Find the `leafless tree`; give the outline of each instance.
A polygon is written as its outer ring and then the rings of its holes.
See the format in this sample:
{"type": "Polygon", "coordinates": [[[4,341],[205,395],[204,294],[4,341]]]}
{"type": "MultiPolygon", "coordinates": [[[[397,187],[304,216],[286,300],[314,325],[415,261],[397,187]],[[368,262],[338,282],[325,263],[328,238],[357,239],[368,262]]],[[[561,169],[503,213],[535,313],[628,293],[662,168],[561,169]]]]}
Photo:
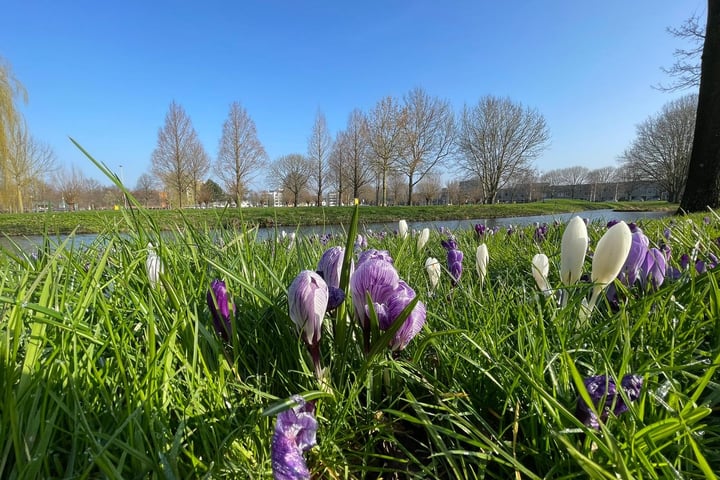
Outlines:
{"type": "Polygon", "coordinates": [[[87,181],[83,173],[73,165],[70,169],[64,168],[60,169],[56,175],[56,185],[63,201],[68,205],[70,210],[76,210],[82,194],[87,188],[87,181]]]}
{"type": "Polygon", "coordinates": [[[372,175],[369,164],[369,147],[367,137],[367,120],[360,110],[355,109],[349,116],[346,129],[338,133],[334,146],[334,151],[331,163],[332,176],[347,187],[338,190],[351,192],[353,198],[359,198],[361,190],[372,181],[372,175]]]}
{"type": "Polygon", "coordinates": [[[689,48],[677,48],[674,52],[675,61],[672,66],[668,68],[662,67],[663,72],[676,79],[673,84],[667,85],[660,84],[656,87],[660,90],[672,92],[689,88],[697,88],[700,83],[701,66],[700,61],[705,39],[705,29],[699,16],[694,15],[689,18],[678,28],[671,27],[667,29],[670,34],[677,38],[688,42],[689,48]]]}
{"type": "Polygon", "coordinates": [[[458,158],[459,167],[467,173],[477,176],[481,181],[483,203],[494,203],[497,192],[519,169],[526,168],[546,148],[549,141],[549,133],[544,117],[536,110],[524,108],[521,104],[492,96],[485,96],[473,107],[464,106],[458,134],[458,147],[461,154],[458,158]]]}
{"type": "Polygon", "coordinates": [[[199,203],[199,191],[202,189],[203,179],[210,169],[210,160],[208,155],[200,142],[199,141],[194,144],[193,153],[190,157],[190,166],[189,173],[191,182],[192,196],[193,203],[199,203]]]}
{"type": "Polygon", "coordinates": [[[442,166],[444,162],[454,152],[454,139],[455,131],[453,110],[449,102],[435,97],[430,97],[422,88],[415,88],[404,97],[404,109],[406,113],[403,132],[403,139],[405,143],[404,154],[398,158],[396,169],[407,177],[407,194],[408,204],[412,204],[414,187],[436,168],[442,166]]]}
{"type": "Polygon", "coordinates": [[[313,189],[316,194],[316,206],[322,206],[324,185],[328,172],[328,158],[330,154],[331,146],[331,139],[327,127],[325,116],[320,110],[316,115],[315,121],[311,135],[308,140],[308,158],[313,166],[313,172],[311,178],[313,189]]]}
{"type": "MultiPolygon", "coordinates": [[[[160,179],[167,189],[171,191],[178,203],[179,208],[183,205],[183,195],[188,195],[190,191],[194,189],[193,183],[199,178],[196,171],[199,165],[197,160],[202,160],[203,149],[190,119],[183,108],[173,101],[166,116],[163,128],[159,129],[157,145],[152,154],[152,173],[160,179]]],[[[203,160],[207,161],[207,154],[203,160]]]]}
{"type": "Polygon", "coordinates": [[[508,180],[506,187],[510,189],[511,196],[509,201],[513,202],[522,201],[530,202],[537,199],[540,193],[538,183],[538,173],[536,169],[532,167],[519,169],[518,171],[513,177],[508,180]]]}
{"type": "Polygon", "coordinates": [[[451,180],[446,186],[448,194],[448,203],[453,205],[457,205],[461,204],[461,191],[460,182],[456,180],[451,180]]]}
{"type": "Polygon", "coordinates": [[[607,166],[596,169],[590,170],[587,175],[586,180],[591,186],[591,190],[590,201],[595,201],[597,196],[598,186],[610,184],[616,181],[617,177],[617,169],[611,166],[607,166]]]}
{"type": "Polygon", "coordinates": [[[238,206],[241,202],[248,184],[259,171],[267,165],[267,154],[257,135],[255,122],[249,117],[247,112],[237,101],[231,104],[228,116],[223,125],[223,130],[219,145],[217,159],[215,165],[215,173],[224,184],[227,191],[235,200],[238,206]]]}
{"type": "Polygon", "coordinates": [[[155,179],[151,174],[144,173],[139,176],[133,193],[140,202],[147,207],[151,202],[154,204],[159,203],[158,191],[157,190],[158,185],[155,179]]]}
{"type": "Polygon", "coordinates": [[[13,131],[9,143],[8,153],[5,164],[5,179],[15,190],[15,205],[18,212],[25,212],[24,196],[28,189],[35,181],[42,180],[55,169],[55,154],[50,146],[37,140],[30,135],[24,123],[17,122],[13,131]]]}
{"type": "Polygon", "coordinates": [[[371,152],[371,162],[378,177],[378,193],[377,204],[385,206],[387,203],[387,175],[395,167],[398,160],[404,153],[403,134],[407,117],[405,109],[400,106],[397,100],[389,96],[379,101],[373,110],[369,113],[367,121],[367,137],[371,152]]]}
{"type": "Polygon", "coordinates": [[[417,185],[417,190],[420,197],[425,205],[435,204],[442,192],[442,184],[440,175],[436,173],[428,173],[417,185]]]}
{"type": "Polygon", "coordinates": [[[636,173],[640,179],[656,181],[667,192],[669,201],[674,202],[678,201],[684,189],[692,147],[697,105],[697,95],[690,94],[665,104],[661,112],[649,118],[637,126],[637,136],[633,143],[619,158],[624,168],[636,173]]]}
{"type": "Polygon", "coordinates": [[[27,93],[22,85],[15,77],[12,72],[10,65],[0,57],[0,168],[8,150],[9,144],[14,131],[22,122],[22,117],[16,106],[16,99],[20,99],[27,103],[27,93]]]}
{"type": "Polygon", "coordinates": [[[293,205],[297,207],[302,192],[307,189],[313,169],[311,162],[304,156],[300,154],[290,154],[279,157],[271,166],[271,176],[277,183],[277,185],[290,195],[293,205]]]}
{"type": "Polygon", "coordinates": [[[388,203],[394,205],[402,205],[408,202],[406,197],[407,191],[406,187],[407,187],[404,176],[399,172],[395,170],[388,171],[387,179],[388,203]]]}

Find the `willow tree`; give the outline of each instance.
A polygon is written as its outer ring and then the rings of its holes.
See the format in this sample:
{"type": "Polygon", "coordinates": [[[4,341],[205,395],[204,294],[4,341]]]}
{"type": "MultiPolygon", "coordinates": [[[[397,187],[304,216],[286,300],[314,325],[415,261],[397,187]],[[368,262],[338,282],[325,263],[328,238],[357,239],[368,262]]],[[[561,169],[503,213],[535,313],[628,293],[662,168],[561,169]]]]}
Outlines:
{"type": "Polygon", "coordinates": [[[12,196],[12,185],[9,184],[7,176],[6,166],[10,144],[13,134],[21,123],[22,119],[16,105],[16,100],[20,98],[23,102],[27,102],[27,94],[23,86],[13,75],[10,65],[0,58],[0,187],[2,188],[3,200],[12,196]]]}

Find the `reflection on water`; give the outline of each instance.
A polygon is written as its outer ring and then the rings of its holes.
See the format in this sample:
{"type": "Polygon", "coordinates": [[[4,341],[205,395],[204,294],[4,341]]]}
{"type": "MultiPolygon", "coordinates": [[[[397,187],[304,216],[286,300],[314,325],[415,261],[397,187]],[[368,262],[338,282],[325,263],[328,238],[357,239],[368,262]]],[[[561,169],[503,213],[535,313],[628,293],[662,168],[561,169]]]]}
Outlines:
{"type": "MultiPolygon", "coordinates": [[[[501,226],[522,226],[537,223],[551,223],[555,221],[565,223],[574,216],[578,215],[591,221],[605,223],[614,219],[630,222],[646,219],[655,219],[671,216],[671,212],[618,212],[611,210],[595,210],[570,213],[505,218],[438,221],[408,222],[410,229],[419,230],[425,228],[457,231],[473,228],[474,224],[482,223],[489,227],[501,226]]],[[[301,236],[329,234],[344,234],[346,226],[336,225],[314,226],[264,228],[258,229],[257,239],[262,240],[272,238],[284,229],[287,233],[294,232],[301,236]]],[[[42,244],[43,236],[32,236],[28,237],[0,238],[0,247],[14,249],[16,244],[23,251],[32,251],[42,244]]],[[[359,229],[360,233],[371,231],[377,232],[382,231],[394,232],[397,228],[397,223],[372,223],[366,224],[361,222],[359,229]]],[[[71,239],[73,245],[82,245],[91,243],[99,237],[95,234],[80,234],[71,239]]],[[[52,243],[59,244],[68,237],[52,238],[52,243]]]]}

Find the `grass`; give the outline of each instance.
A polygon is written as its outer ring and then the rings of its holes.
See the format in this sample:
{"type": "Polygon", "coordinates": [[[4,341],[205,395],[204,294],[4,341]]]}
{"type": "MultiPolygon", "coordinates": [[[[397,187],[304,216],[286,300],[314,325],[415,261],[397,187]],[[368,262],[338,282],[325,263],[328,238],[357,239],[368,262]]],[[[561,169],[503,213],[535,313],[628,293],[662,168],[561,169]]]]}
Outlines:
{"type": "MultiPolygon", "coordinates": [[[[592,286],[583,282],[570,290],[566,308],[538,291],[530,274],[530,258],[541,250],[551,258],[550,284],[559,287],[558,263],[563,226],[550,226],[545,241],[535,242],[532,226],[479,238],[473,230],[453,232],[466,259],[459,285],[453,288],[445,269],[437,289],[431,290],[423,264],[429,255],[445,261],[440,232],[431,232],[429,243],[420,251],[413,237],[370,236],[369,247],[389,250],[400,275],[415,290],[428,309],[426,327],[396,356],[386,350],[387,336],[375,338],[370,356],[362,350],[362,331],[352,317],[351,305],[326,318],[321,345],[324,380],[316,379],[311,360],[288,315],[286,288],[302,269],[314,270],[321,253],[331,245],[353,245],[352,224],[349,239],[333,236],[325,246],[316,237],[259,240],[253,228],[194,226],[190,221],[167,233],[153,215],[139,210],[127,212],[91,244],[55,243],[49,235],[36,253],[6,247],[0,258],[0,477],[11,479],[58,478],[271,478],[270,446],[276,414],[288,405],[287,398],[298,393],[315,402],[319,444],[304,455],[314,478],[489,478],[713,478],[720,469],[719,375],[720,357],[720,268],[700,273],[692,266],[656,290],[620,289],[622,300],[616,310],[603,300],[585,322],[578,313],[592,286]],[[631,372],[645,379],[640,396],[622,416],[609,415],[598,430],[587,427],[574,416],[584,377],[604,373],[617,379],[631,372]],[[205,295],[213,278],[224,278],[236,306],[231,343],[224,344],[214,331],[205,295]],[[158,287],[152,288],[144,267],[150,241],[165,265],[158,287]],[[490,261],[484,286],[474,270],[473,254],[481,241],[489,247],[490,261]]],[[[672,266],[678,267],[682,253],[709,262],[719,252],[720,218],[712,214],[707,224],[700,215],[642,222],[642,227],[654,245],[662,242],[665,228],[671,229],[672,266]]],[[[591,251],[606,226],[590,224],[591,251]]]]}
{"type": "MultiPolygon", "coordinates": [[[[720,469],[717,372],[720,341],[720,294],[718,270],[700,274],[692,268],[654,292],[631,291],[616,313],[603,304],[588,322],[578,322],[579,301],[589,293],[588,285],[573,290],[565,310],[537,292],[530,274],[530,257],[541,250],[552,259],[551,283],[557,287],[561,227],[552,227],[542,245],[533,241],[532,228],[485,237],[490,253],[489,276],[481,288],[472,260],[480,240],[473,230],[455,232],[466,263],[459,287],[452,288],[446,271],[437,290],[431,293],[423,266],[426,257],[445,258],[437,231],[423,251],[417,251],[414,238],[370,237],[370,247],[390,250],[400,274],[427,304],[427,326],[397,358],[384,349],[369,359],[362,353],[359,328],[351,320],[345,346],[334,339],[328,318],[321,347],[329,375],[325,383],[315,379],[311,362],[287,314],[286,288],[301,269],[312,269],[328,245],[345,245],[345,238],[333,237],[326,247],[314,238],[256,241],[253,230],[195,228],[190,222],[169,235],[142,212],[107,230],[91,245],[54,244],[49,238],[36,255],[10,248],[1,255],[0,298],[0,477],[14,478],[270,478],[270,442],[275,422],[272,407],[297,392],[316,401],[319,422],[318,445],[305,456],[317,478],[574,478],[581,475],[597,478],[709,478],[720,469]],[[581,377],[603,373],[617,377],[633,372],[645,377],[641,398],[621,417],[610,416],[600,432],[584,427],[574,416],[581,377]],[[237,306],[232,345],[224,345],[214,332],[205,297],[211,279],[224,278],[237,306]],[[151,289],[144,267],[148,242],[153,241],[165,267],[160,287],[151,289]]],[[[647,221],[643,226],[653,242],[660,242],[663,229],[671,223],[673,258],[695,249],[697,255],[718,254],[719,219],[706,226],[698,215],[681,220],[647,221]]],[[[601,236],[605,226],[590,225],[592,244],[601,236]]]]}
{"type": "MultiPolygon", "coordinates": [[[[401,217],[411,221],[459,220],[540,215],[602,209],[641,210],[676,210],[678,205],[660,201],[644,202],[592,202],[577,200],[549,200],[547,201],[522,204],[471,205],[453,206],[417,206],[381,207],[363,206],[361,221],[366,224],[394,222],[401,217]]],[[[253,225],[263,227],[280,225],[292,227],[300,225],[348,225],[352,215],[353,207],[304,207],[292,208],[271,208],[155,210],[147,212],[160,229],[172,230],[190,225],[196,228],[239,228],[244,225],[253,225]]],[[[7,235],[40,235],[44,233],[55,235],[72,233],[98,233],[106,231],[127,231],[134,226],[126,221],[123,211],[105,210],[101,211],[52,212],[0,215],[0,231],[7,235]]]]}

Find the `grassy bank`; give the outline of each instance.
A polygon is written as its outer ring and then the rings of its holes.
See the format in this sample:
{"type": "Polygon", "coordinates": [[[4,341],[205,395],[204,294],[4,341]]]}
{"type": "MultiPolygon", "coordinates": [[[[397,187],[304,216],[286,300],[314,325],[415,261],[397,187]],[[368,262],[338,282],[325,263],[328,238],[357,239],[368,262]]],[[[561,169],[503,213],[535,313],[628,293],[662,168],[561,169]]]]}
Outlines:
{"type": "MultiPolygon", "coordinates": [[[[677,205],[664,202],[591,202],[575,200],[554,200],[550,201],[519,204],[436,206],[362,207],[362,222],[367,223],[395,222],[402,218],[411,221],[454,220],[509,217],[563,213],[586,210],[609,209],[634,210],[675,210],[677,205]]],[[[348,224],[351,216],[352,207],[329,207],[325,208],[305,207],[291,208],[276,208],[153,210],[147,213],[161,230],[172,230],[189,225],[199,228],[237,227],[243,224],[262,227],[275,225],[291,227],[302,225],[327,225],[348,224]]],[[[17,214],[0,214],[0,232],[9,235],[65,234],[75,230],[79,233],[98,233],[108,230],[127,231],[126,215],[133,216],[133,211],[78,211],[17,214]]]]}
{"type": "MultiPolygon", "coordinates": [[[[303,454],[313,478],[352,479],[387,478],[445,479],[638,478],[712,478],[720,469],[720,374],[720,269],[713,266],[719,253],[720,218],[698,216],[642,222],[651,246],[670,246],[668,277],[657,287],[616,284],[618,303],[603,300],[585,321],[580,314],[591,287],[587,282],[564,288],[559,273],[562,225],[551,225],[540,239],[532,226],[480,237],[471,229],[456,232],[458,248],[464,252],[463,273],[453,287],[440,232],[431,231],[428,243],[419,248],[415,237],[369,236],[367,248],[387,249],[397,271],[426,306],[426,324],[404,351],[390,353],[387,339],[375,331],[369,353],[349,295],[342,309],[324,316],[319,358],[325,371],[317,379],[310,356],[288,313],[288,287],[302,269],[315,270],[322,252],[329,247],[349,244],[337,235],[324,245],[314,238],[258,242],[251,233],[224,227],[212,234],[187,223],[168,235],[153,224],[156,212],[133,223],[117,225],[88,246],[51,245],[37,255],[11,250],[0,252],[0,478],[215,478],[260,479],[272,476],[271,448],[277,415],[297,393],[315,404],[318,444],[303,454]],[[596,428],[576,416],[584,378],[601,374],[618,380],[629,373],[643,379],[639,395],[618,394],[605,410],[600,404],[596,428]],[[230,340],[225,341],[215,332],[206,292],[216,277],[224,280],[235,309],[230,340]],[[566,307],[539,291],[531,274],[530,260],[540,251],[550,257],[549,285],[565,289],[566,307]],[[151,241],[164,267],[155,287],[145,271],[151,241]],[[475,249],[484,242],[491,255],[484,283],[474,268],[475,249]],[[423,264],[428,257],[441,260],[440,283],[433,289],[423,264]],[[628,405],[623,413],[614,402],[628,405]]],[[[593,250],[606,225],[589,225],[590,249],[581,270],[591,272],[593,250]]]]}

